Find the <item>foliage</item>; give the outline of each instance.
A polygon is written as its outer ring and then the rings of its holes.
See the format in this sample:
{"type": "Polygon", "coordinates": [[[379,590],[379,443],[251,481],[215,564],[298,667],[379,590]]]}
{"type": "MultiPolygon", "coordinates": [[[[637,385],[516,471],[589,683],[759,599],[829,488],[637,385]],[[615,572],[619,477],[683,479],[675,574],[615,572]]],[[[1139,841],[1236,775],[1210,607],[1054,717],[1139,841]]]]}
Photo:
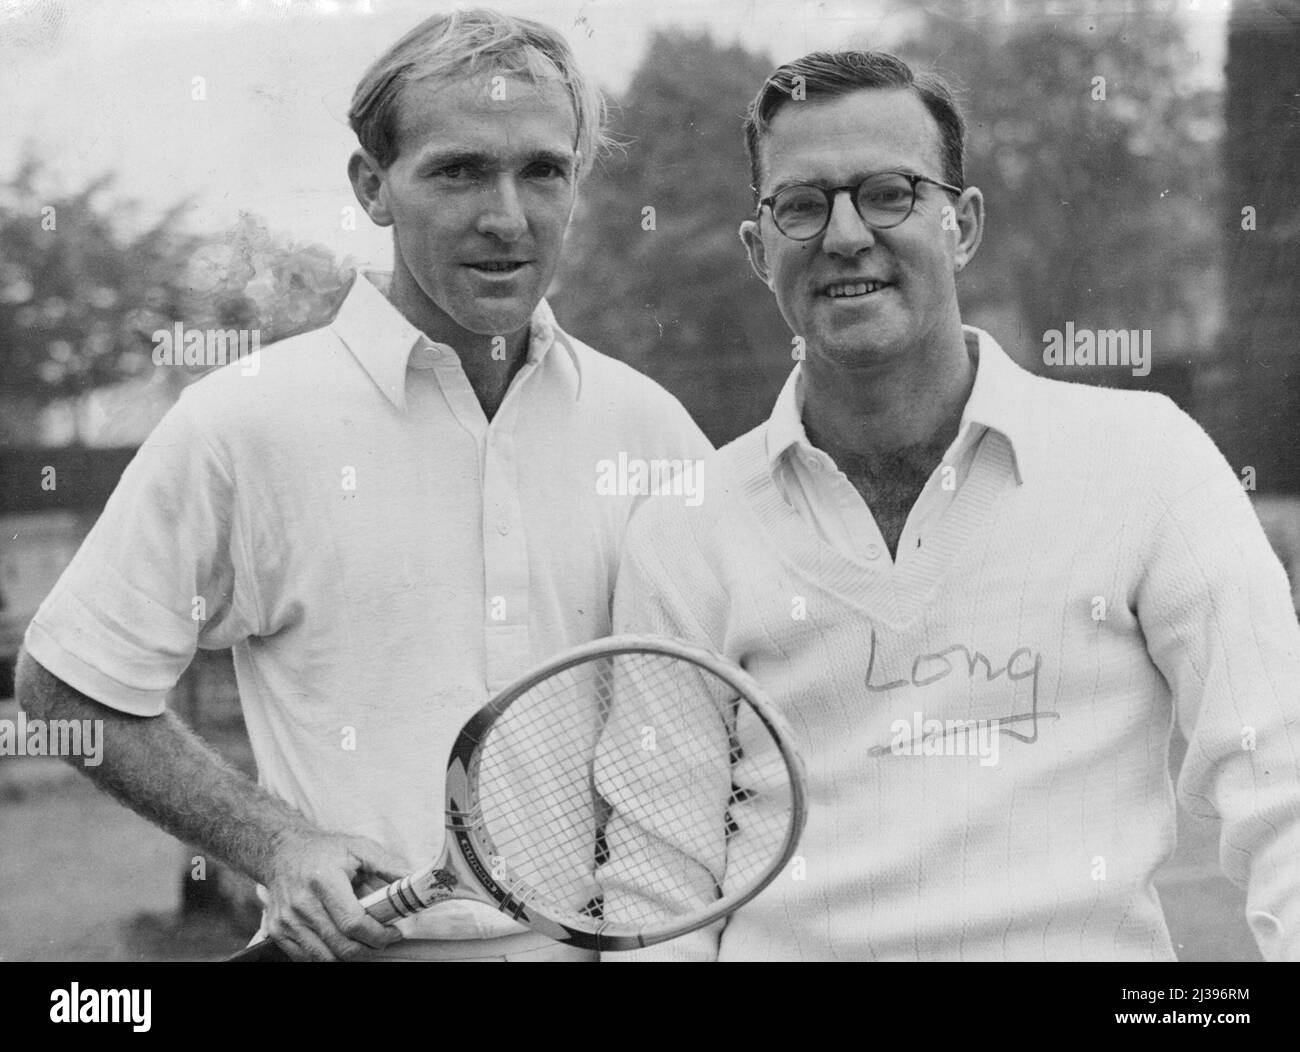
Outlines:
{"type": "Polygon", "coordinates": [[[1215,365],[1203,385],[1201,404],[1208,426],[1236,468],[1252,467],[1260,491],[1300,493],[1300,460],[1295,445],[1300,426],[1300,361],[1295,338],[1300,324],[1300,190],[1295,176],[1300,150],[1300,1],[1244,0],[1235,5],[1229,28],[1224,154],[1227,187],[1217,211],[1225,244],[1226,313],[1215,365]]]}
{"type": "Polygon", "coordinates": [[[11,424],[0,436],[8,444],[32,442],[42,408],[70,403],[79,442],[107,411],[114,417],[111,436],[125,428],[138,441],[185,385],[216,366],[212,363],[154,365],[155,333],[181,323],[185,328],[257,331],[260,345],[326,324],[341,299],[350,275],[327,249],[270,232],[262,221],[246,212],[224,236],[207,238],[183,232],[184,201],[168,210],[150,226],[140,224],[137,204],[112,196],[113,177],[105,174],[68,195],[50,193],[51,176],[36,160],[26,159],[0,197],[0,373],[4,378],[4,414],[11,424]],[[149,380],[162,383],[147,396],[142,391],[149,380]],[[101,393],[118,387],[123,392],[110,398],[101,393]]]}
{"type": "Polygon", "coordinates": [[[1216,201],[1220,98],[1189,79],[1191,57],[1178,20],[1138,9],[1123,17],[1024,18],[1009,23],[971,22],[932,14],[907,53],[960,85],[968,118],[967,181],[983,190],[989,211],[986,238],[975,264],[964,277],[963,305],[969,315],[1016,316],[1019,331],[996,334],[1026,365],[1041,363],[1043,333],[1072,321],[1081,329],[1152,329],[1156,379],[1162,366],[1204,350],[1218,327],[1216,201]]]}
{"type": "Polygon", "coordinates": [[[753,212],[741,129],[745,108],[770,69],[769,62],[739,49],[717,47],[708,38],[672,31],[657,34],[613,115],[612,132],[626,147],[597,167],[584,187],[577,225],[570,241],[560,290],[553,298],[563,324],[597,349],[629,362],[668,386],[715,441],[732,436],[762,421],[791,362],[789,335],[769,293],[751,272],[737,235],[738,225],[753,212]]]}
{"type": "Polygon", "coordinates": [[[141,376],[151,368],[152,332],[180,318],[185,291],[176,279],[180,263],[197,242],[178,229],[184,202],[166,211],[154,224],[141,226],[132,203],[109,198],[114,178],[102,175],[71,194],[48,193],[49,176],[35,159],[27,158],[0,195],[0,362],[7,398],[42,404],[58,400],[78,400],[96,389],[141,376]]]}
{"type": "Polygon", "coordinates": [[[348,289],[352,271],[350,261],[338,262],[326,247],[302,243],[282,233],[273,232],[255,215],[245,212],[222,237],[209,239],[192,254],[185,268],[187,324],[199,327],[256,329],[262,346],[327,324],[348,289]]]}

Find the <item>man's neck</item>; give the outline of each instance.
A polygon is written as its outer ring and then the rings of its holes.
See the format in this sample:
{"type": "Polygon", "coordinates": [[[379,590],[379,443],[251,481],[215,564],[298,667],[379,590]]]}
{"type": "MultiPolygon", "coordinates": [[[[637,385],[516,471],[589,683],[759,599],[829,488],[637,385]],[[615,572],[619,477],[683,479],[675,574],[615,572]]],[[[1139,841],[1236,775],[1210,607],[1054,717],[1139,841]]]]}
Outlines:
{"type": "Polygon", "coordinates": [[[954,339],[926,346],[879,367],[851,369],[812,355],[805,368],[804,426],[810,442],[830,456],[868,505],[891,555],[897,557],[900,539],[912,507],[958,432],[963,411],[973,385],[975,372],[958,327],[954,339]]]}
{"type": "Polygon", "coordinates": [[[490,337],[474,336],[475,341],[468,350],[453,344],[464,372],[488,421],[492,420],[503,401],[512,381],[527,359],[529,329],[506,337],[505,360],[500,360],[500,351],[494,359],[490,337]]]}
{"type": "Polygon", "coordinates": [[[428,299],[409,274],[398,267],[386,292],[387,298],[402,315],[432,341],[451,347],[458,357],[464,372],[486,417],[490,421],[498,410],[513,379],[527,359],[531,326],[527,324],[517,332],[499,337],[475,333],[460,326],[428,299]]]}
{"type": "Polygon", "coordinates": [[[887,459],[911,448],[940,446],[942,452],[955,436],[974,382],[975,368],[967,352],[960,328],[942,340],[875,367],[848,367],[812,354],[804,365],[804,422],[810,441],[840,463],[840,457],[868,462],[887,459]]]}

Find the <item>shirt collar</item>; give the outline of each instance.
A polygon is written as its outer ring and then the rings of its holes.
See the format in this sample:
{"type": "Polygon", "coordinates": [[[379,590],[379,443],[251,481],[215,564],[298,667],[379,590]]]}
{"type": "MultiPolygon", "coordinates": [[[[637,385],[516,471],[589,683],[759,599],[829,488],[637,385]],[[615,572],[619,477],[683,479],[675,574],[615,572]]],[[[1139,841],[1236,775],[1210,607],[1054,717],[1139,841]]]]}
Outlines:
{"type": "MultiPolygon", "coordinates": [[[[358,273],[332,324],[334,330],[390,402],[400,410],[405,410],[405,389],[407,368],[430,369],[447,355],[456,356],[453,347],[432,341],[406,319],[384,295],[390,275],[380,272],[363,270],[358,273]]],[[[527,362],[540,364],[557,344],[564,349],[576,374],[578,395],[581,390],[581,361],[571,338],[559,328],[550,306],[542,299],[531,316],[527,362]]]]}
{"type": "Polygon", "coordinates": [[[1043,441],[1037,432],[1040,425],[1038,412],[1042,397],[1031,389],[1039,379],[1013,361],[990,334],[973,326],[962,326],[969,347],[973,342],[978,359],[975,383],[962,415],[961,430],[965,431],[979,425],[1000,433],[1010,445],[1018,480],[1023,485],[1029,475],[1041,469],[1033,463],[1043,448],[1043,441]]]}
{"type": "MultiPolygon", "coordinates": [[[[976,377],[960,421],[955,447],[959,448],[979,437],[985,428],[999,432],[1011,446],[1018,481],[1023,485],[1029,471],[1028,464],[1042,445],[1035,433],[1038,423],[1032,411],[1037,402],[1028,387],[1036,378],[1014,362],[988,333],[973,326],[962,326],[967,348],[976,359],[976,377]]],[[[775,471],[789,449],[811,449],[802,420],[804,401],[803,369],[801,363],[793,369],[778,397],[767,423],[766,442],[769,467],[775,471]]]]}
{"type": "Polygon", "coordinates": [[[802,414],[805,398],[802,363],[798,363],[790,373],[778,396],[766,426],[766,447],[770,470],[774,471],[789,449],[802,450],[806,447],[811,448],[802,420],[802,414]]]}

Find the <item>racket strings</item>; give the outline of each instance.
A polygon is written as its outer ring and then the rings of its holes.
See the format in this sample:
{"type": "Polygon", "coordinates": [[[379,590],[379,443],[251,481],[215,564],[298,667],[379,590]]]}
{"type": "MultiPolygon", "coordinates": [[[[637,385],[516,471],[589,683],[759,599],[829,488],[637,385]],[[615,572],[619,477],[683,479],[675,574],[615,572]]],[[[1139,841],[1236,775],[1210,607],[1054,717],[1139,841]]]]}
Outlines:
{"type": "Polygon", "coordinates": [[[794,821],[789,769],[770,729],[734,685],[701,665],[663,653],[638,651],[605,655],[553,674],[513,701],[487,732],[474,772],[483,842],[494,878],[517,898],[573,927],[621,933],[640,932],[669,926],[749,890],[772,869],[794,821]]]}

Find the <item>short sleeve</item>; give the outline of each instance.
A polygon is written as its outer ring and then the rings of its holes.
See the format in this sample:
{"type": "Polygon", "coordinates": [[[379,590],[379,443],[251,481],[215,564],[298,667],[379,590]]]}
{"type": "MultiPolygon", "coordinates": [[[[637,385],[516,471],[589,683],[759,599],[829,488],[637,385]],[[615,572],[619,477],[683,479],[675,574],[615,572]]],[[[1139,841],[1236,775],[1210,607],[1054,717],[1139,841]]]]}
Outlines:
{"type": "Polygon", "coordinates": [[[30,655],[53,675],[102,704],[137,716],[162,713],[166,698],[199,647],[214,649],[229,646],[257,630],[248,574],[242,572],[242,542],[234,482],[228,468],[193,413],[187,392],[153,431],[128,466],[95,526],[36,614],[24,641],[30,655]]]}

